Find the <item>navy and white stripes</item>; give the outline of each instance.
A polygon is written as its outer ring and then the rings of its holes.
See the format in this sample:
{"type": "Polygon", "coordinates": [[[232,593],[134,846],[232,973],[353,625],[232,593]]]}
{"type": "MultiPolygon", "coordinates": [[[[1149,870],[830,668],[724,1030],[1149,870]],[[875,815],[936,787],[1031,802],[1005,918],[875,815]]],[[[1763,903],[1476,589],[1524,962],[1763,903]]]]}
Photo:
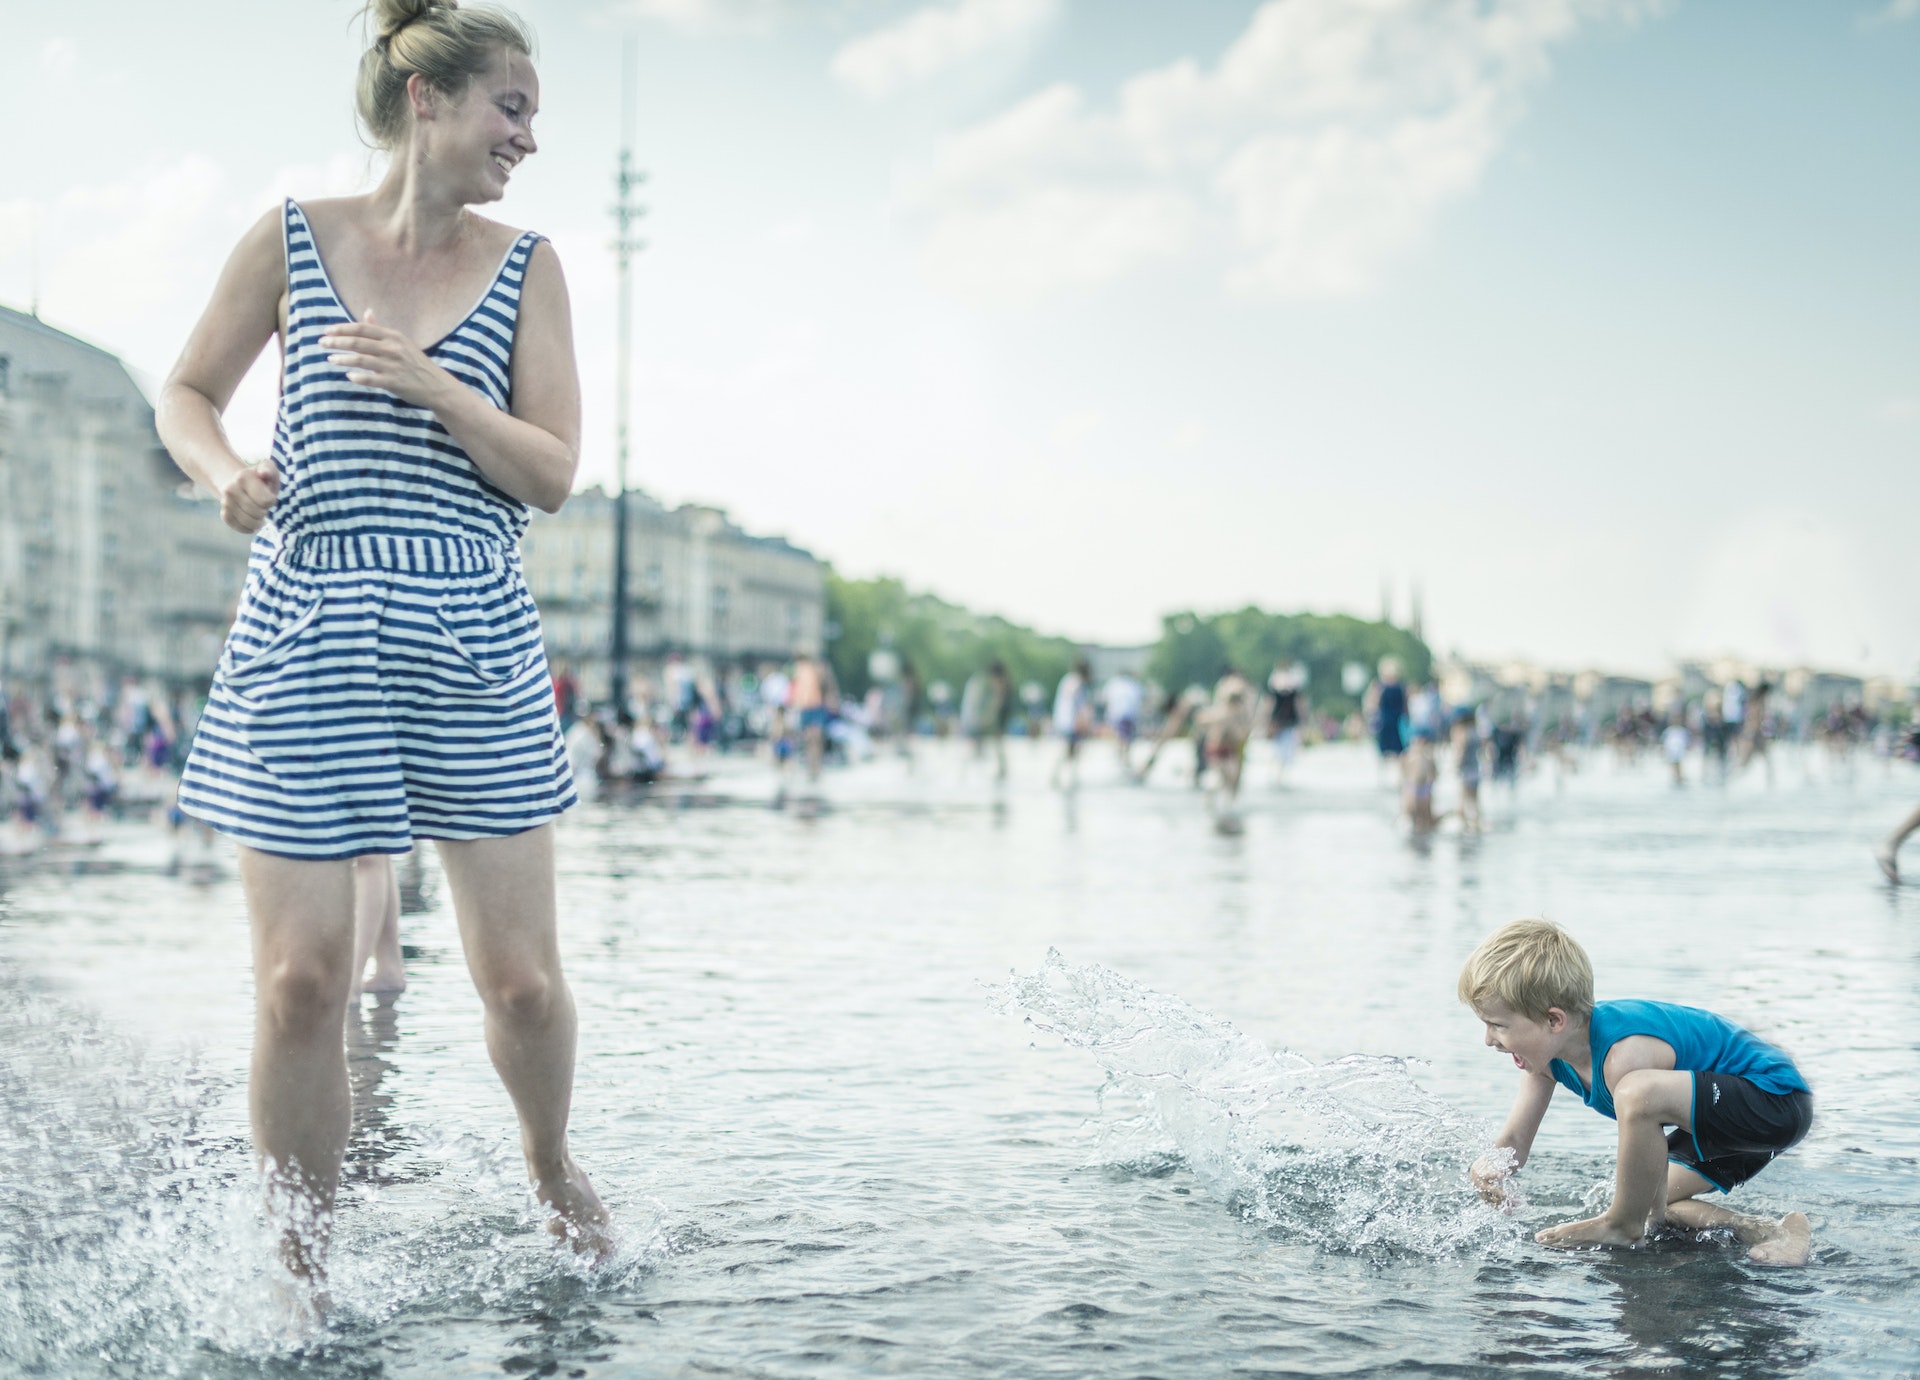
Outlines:
{"type": "MultiPolygon", "coordinates": [[[[257,543],[247,583],[181,783],[184,810],[262,851],[312,859],[406,850],[414,838],[467,839],[520,832],[573,805],[573,784],[557,722],[536,610],[521,573],[518,550],[527,508],[489,483],[431,414],[380,391],[350,384],[317,342],[329,327],[351,319],[328,278],[303,213],[289,200],[284,213],[290,298],[281,406],[273,453],[283,484],[272,514],[275,536],[257,543]]],[[[428,355],[496,405],[506,407],[520,287],[537,235],[517,239],[480,303],[428,355]]]]}

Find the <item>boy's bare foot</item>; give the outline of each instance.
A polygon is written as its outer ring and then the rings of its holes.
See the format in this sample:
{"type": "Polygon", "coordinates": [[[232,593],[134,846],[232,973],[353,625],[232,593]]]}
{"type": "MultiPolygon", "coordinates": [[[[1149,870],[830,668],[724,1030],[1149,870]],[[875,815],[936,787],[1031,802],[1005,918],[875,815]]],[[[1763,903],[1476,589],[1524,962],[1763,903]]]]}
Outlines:
{"type": "Polygon", "coordinates": [[[612,1231],[610,1217],[585,1174],[569,1156],[560,1173],[534,1181],[535,1196],[554,1213],[547,1223],[548,1231],[593,1265],[599,1265],[612,1256],[617,1244],[612,1231]]]}
{"type": "Polygon", "coordinates": [[[1901,881],[1898,868],[1896,851],[1885,842],[1883,842],[1874,849],[1874,857],[1880,868],[1890,882],[1897,884],[1901,881]]]}
{"type": "Polygon", "coordinates": [[[1557,1249],[1565,1249],[1596,1246],[1624,1247],[1633,1245],[1641,1239],[1639,1234],[1630,1235],[1616,1226],[1605,1216],[1601,1216],[1563,1224],[1546,1229],[1536,1234],[1536,1242],[1557,1249]]]}
{"type": "Polygon", "coordinates": [[[1810,1221],[1804,1214],[1796,1211],[1788,1213],[1774,1225],[1771,1233],[1751,1246],[1748,1257],[1757,1264],[1787,1267],[1805,1266],[1809,1261],[1812,1247],[1810,1221]]]}

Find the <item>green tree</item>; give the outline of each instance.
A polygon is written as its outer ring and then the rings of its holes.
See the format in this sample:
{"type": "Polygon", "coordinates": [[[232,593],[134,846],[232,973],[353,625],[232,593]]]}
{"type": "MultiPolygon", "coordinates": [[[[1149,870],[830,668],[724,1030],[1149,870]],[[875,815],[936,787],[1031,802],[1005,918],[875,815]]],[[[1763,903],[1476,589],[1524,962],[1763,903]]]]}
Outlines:
{"type": "Polygon", "coordinates": [[[1383,622],[1362,620],[1348,615],[1278,614],[1251,607],[1209,615],[1187,611],[1168,615],[1149,663],[1149,677],[1171,691],[1194,685],[1209,687],[1230,667],[1262,683],[1282,658],[1290,658],[1307,669],[1309,697],[1317,710],[1342,717],[1358,706],[1358,697],[1345,692],[1342,668],[1355,661],[1372,674],[1382,656],[1397,656],[1409,681],[1421,681],[1431,672],[1431,650],[1410,632],[1383,622]]]}
{"type": "Polygon", "coordinates": [[[944,680],[957,696],[966,679],[997,657],[1005,662],[1015,687],[1030,680],[1039,682],[1049,694],[1073,661],[1078,646],[1069,639],[1046,636],[997,616],[979,615],[930,594],[911,592],[896,578],[848,580],[829,570],[827,587],[828,657],[843,692],[852,698],[864,695],[871,684],[870,654],[888,646],[928,685],[944,680]]]}

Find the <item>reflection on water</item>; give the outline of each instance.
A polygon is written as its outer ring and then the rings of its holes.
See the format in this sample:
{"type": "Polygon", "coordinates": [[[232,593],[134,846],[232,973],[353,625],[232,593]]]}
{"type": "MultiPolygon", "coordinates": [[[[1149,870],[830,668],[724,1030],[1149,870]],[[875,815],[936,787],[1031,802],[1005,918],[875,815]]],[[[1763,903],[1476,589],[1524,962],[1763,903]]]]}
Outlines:
{"type": "Polygon", "coordinates": [[[1783,761],[1778,776],[1685,791],[1605,762],[1490,797],[1488,833],[1406,841],[1370,761],[1332,750],[1308,754],[1284,792],[1248,781],[1241,834],[1220,835],[1182,781],[1130,788],[1091,762],[1078,792],[1045,790],[1050,751],[1018,752],[1004,789],[940,748],[830,776],[818,798],[783,802],[761,769],[722,761],[698,787],[594,804],[567,820],[559,836],[564,940],[583,1028],[574,1136],[629,1235],[612,1269],[585,1275],[543,1238],[431,850],[401,863],[409,990],[365,1003],[344,1033],[356,1104],[337,1234],[334,1328],[305,1353],[275,1342],[250,1164],[244,1084],[251,1022],[245,919],[229,865],[174,870],[165,841],[129,828],[83,858],[40,857],[0,871],[0,1370],[60,1375],[859,1374],[1405,1373],[1899,1375],[1919,1370],[1920,1110],[1920,889],[1881,886],[1867,854],[1920,776],[1783,761]],[[1556,1106],[1522,1177],[1530,1202],[1511,1220],[1477,1206],[1457,1172],[1510,1100],[1513,1079],[1451,995],[1459,960],[1497,922],[1542,911],[1573,927],[1596,957],[1602,994],[1668,997],[1718,1007],[1792,1050],[1815,1081],[1820,1110],[1811,1138],[1735,1198],[1756,1211],[1802,1206],[1816,1219],[1819,1264],[1797,1275],[1765,1274],[1729,1248],[1676,1242],[1624,1255],[1547,1256],[1530,1231],[1579,1211],[1611,1173],[1611,1125],[1577,1107],[1556,1106]]]}
{"type": "Polygon", "coordinates": [[[401,1039],[397,996],[384,993],[368,996],[360,1006],[349,1012],[345,1033],[348,1071],[352,1095],[352,1128],[343,1166],[344,1182],[392,1183],[401,1171],[405,1153],[417,1143],[402,1120],[393,1115],[397,1095],[390,1083],[402,1075],[394,1057],[401,1039]]]}

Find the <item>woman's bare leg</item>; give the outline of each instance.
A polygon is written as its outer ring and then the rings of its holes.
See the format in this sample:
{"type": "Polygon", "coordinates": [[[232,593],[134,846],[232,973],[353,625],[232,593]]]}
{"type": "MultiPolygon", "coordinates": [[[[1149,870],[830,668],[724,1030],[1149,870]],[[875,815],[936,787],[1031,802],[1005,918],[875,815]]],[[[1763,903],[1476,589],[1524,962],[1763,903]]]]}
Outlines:
{"type": "Polygon", "coordinates": [[[398,930],[400,902],[395,859],[389,854],[368,854],[354,859],[355,885],[355,951],[350,1002],[358,1002],[363,990],[378,993],[397,993],[406,987],[398,930]],[[374,962],[374,975],[370,982],[364,977],[369,959],[374,962]]]}
{"type": "Polygon", "coordinates": [[[576,1043],[575,1007],[561,971],[557,942],[552,827],[545,825],[505,838],[439,843],[471,975],[485,1007],[487,1047],[519,1116],[523,1150],[536,1196],[557,1214],[551,1228],[584,1255],[601,1256],[611,1249],[607,1214],[584,1172],[571,1159],[567,1137],[576,1043]]]}
{"type": "Polygon", "coordinates": [[[1875,850],[1875,857],[1888,879],[1896,883],[1900,880],[1897,862],[1897,854],[1904,840],[1920,828],[1920,807],[1916,807],[1875,850]]]}
{"type": "Polygon", "coordinates": [[[295,1275],[322,1284],[335,1193],[350,1126],[350,1096],[342,1033],[354,946],[353,873],[348,861],[318,862],[281,857],[241,846],[238,859],[252,927],[256,1015],[249,1098],[255,1152],[269,1180],[269,1209],[279,1220],[282,1259],[295,1275]]]}

